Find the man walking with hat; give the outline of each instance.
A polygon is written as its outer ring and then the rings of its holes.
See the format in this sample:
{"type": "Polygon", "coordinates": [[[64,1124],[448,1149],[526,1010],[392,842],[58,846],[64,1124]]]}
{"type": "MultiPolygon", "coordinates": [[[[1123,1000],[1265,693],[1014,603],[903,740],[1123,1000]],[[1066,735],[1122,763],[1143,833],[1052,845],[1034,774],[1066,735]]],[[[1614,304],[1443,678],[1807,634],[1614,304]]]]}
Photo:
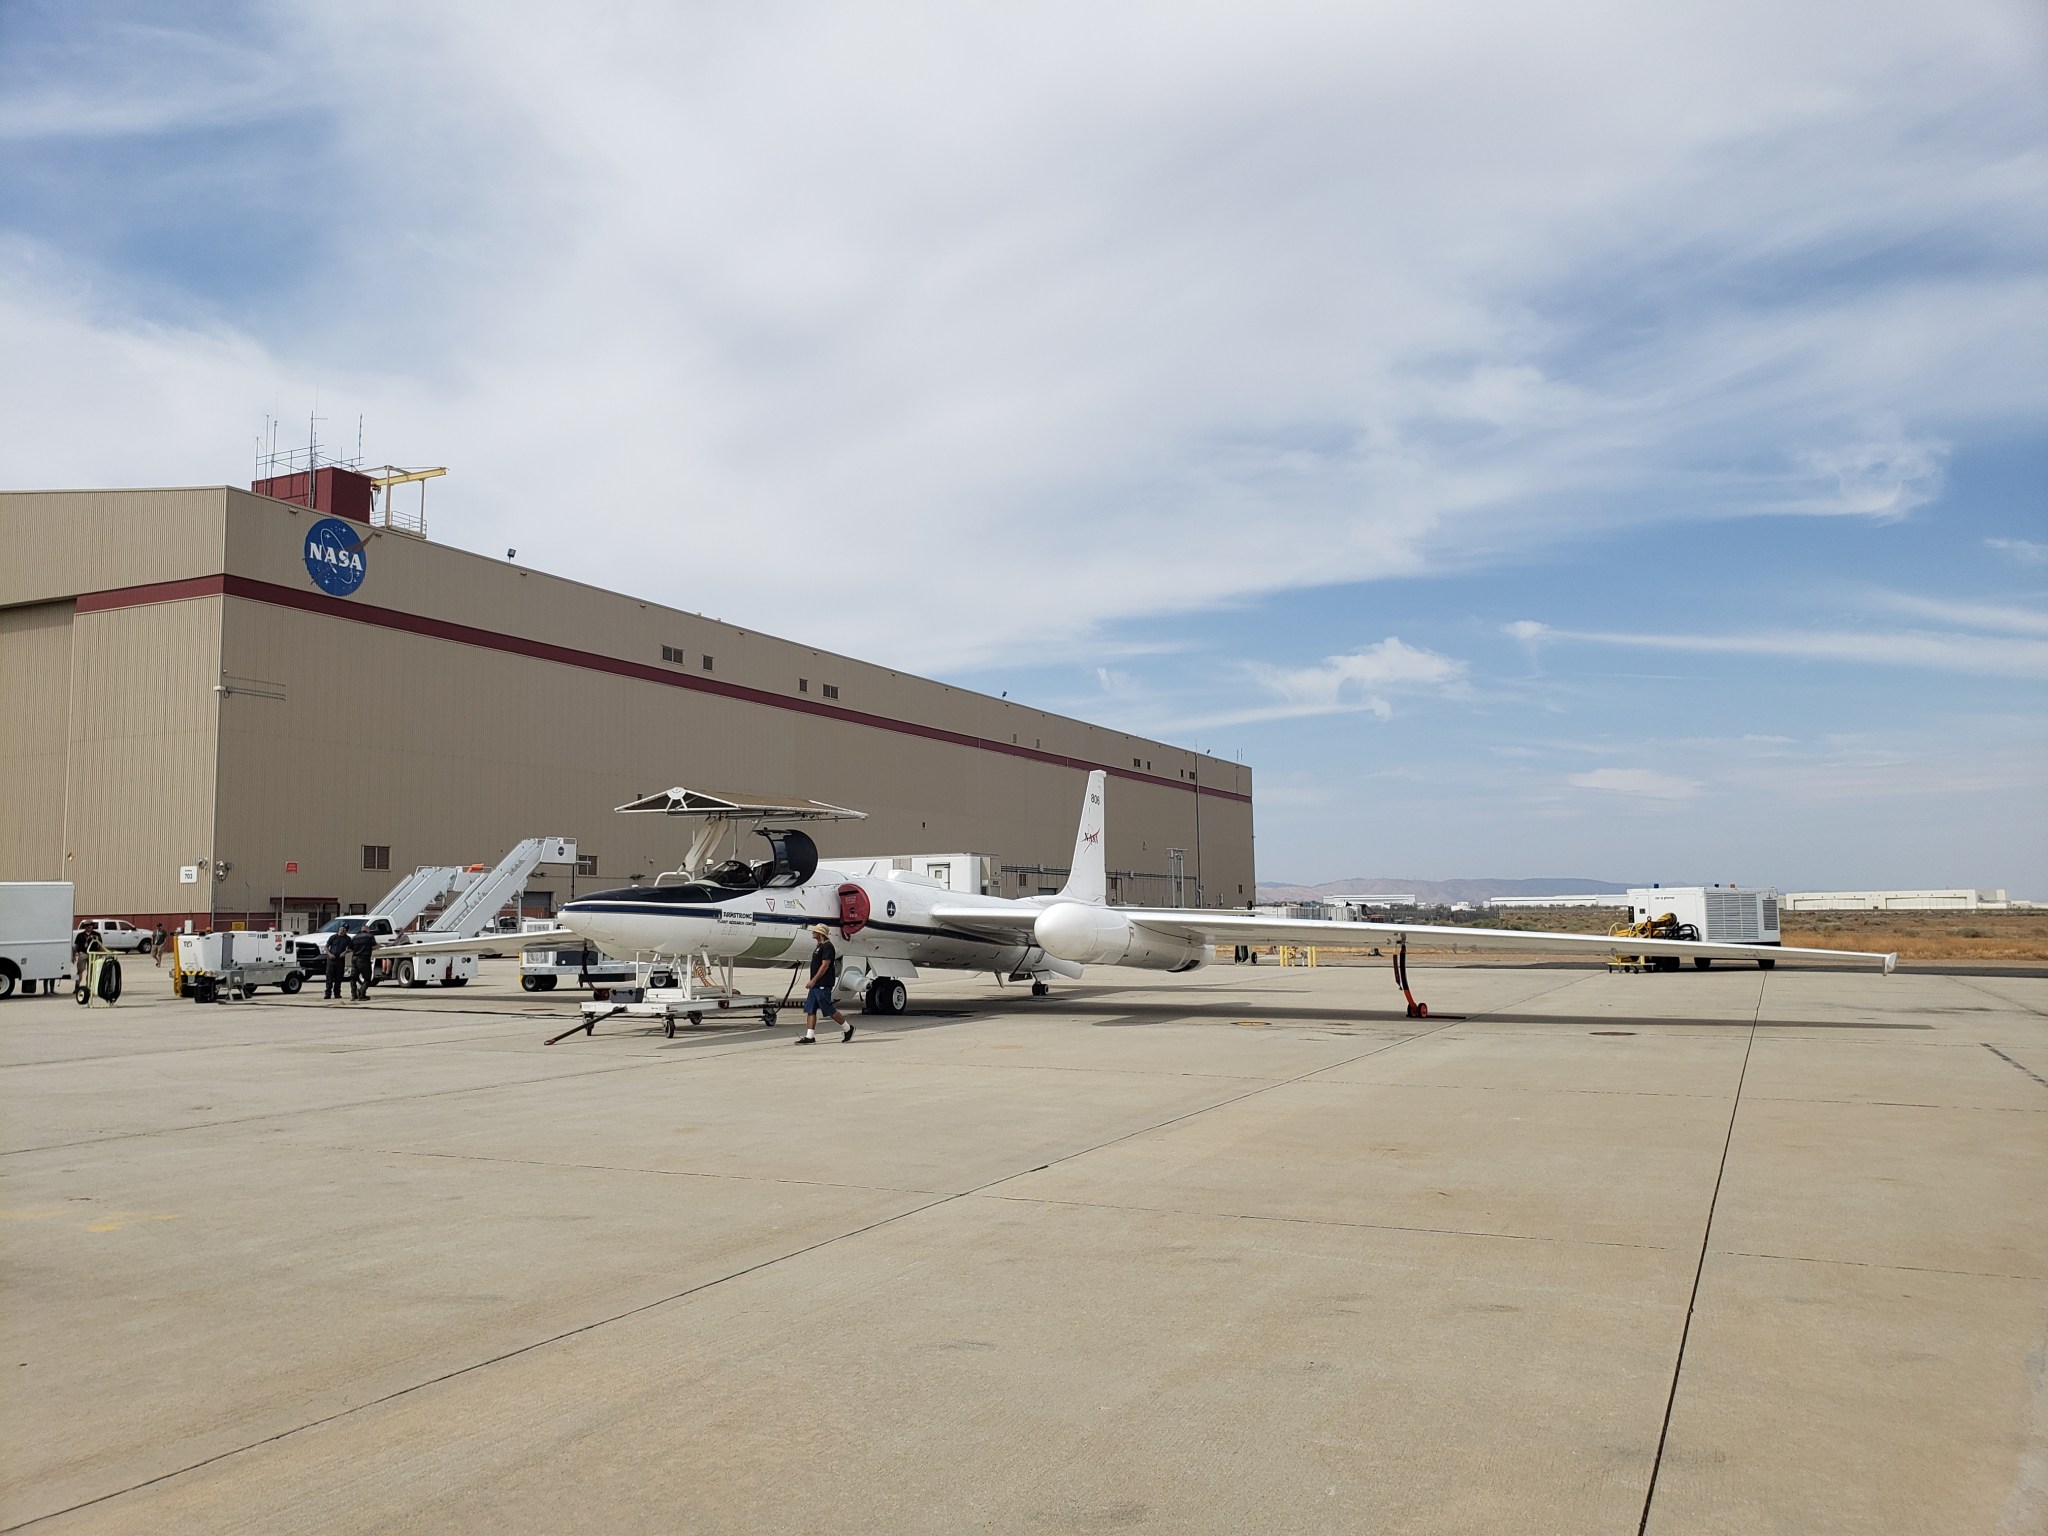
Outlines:
{"type": "Polygon", "coordinates": [[[838,977],[838,955],[830,940],[828,927],[821,923],[812,926],[811,931],[817,942],[810,963],[810,974],[804,1006],[805,1031],[796,1044],[815,1044],[814,1025],[818,1014],[829,1012],[833,1021],[842,1026],[842,1043],[851,1042],[855,1027],[844,1018],[835,1001],[834,994],[838,977]]]}

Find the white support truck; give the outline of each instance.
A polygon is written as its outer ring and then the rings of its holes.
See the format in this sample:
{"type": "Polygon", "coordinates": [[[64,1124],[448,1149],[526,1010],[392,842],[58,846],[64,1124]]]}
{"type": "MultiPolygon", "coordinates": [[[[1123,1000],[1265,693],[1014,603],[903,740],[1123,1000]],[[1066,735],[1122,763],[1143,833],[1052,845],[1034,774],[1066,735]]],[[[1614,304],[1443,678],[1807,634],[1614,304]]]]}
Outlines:
{"type": "MultiPolygon", "coordinates": [[[[1668,915],[1676,920],[1681,936],[1709,942],[1781,946],[1780,895],[1775,889],[1723,886],[1631,888],[1627,894],[1635,924],[1653,923],[1668,915]]],[[[1694,966],[1704,970],[1712,963],[1708,957],[1694,957],[1694,966]]],[[[1775,961],[1759,958],[1759,968],[1771,969],[1775,961]]],[[[1669,965],[1656,968],[1677,969],[1677,959],[1670,959],[1669,965]]]]}
{"type": "MultiPolygon", "coordinates": [[[[552,991],[566,979],[570,986],[607,988],[632,985],[640,981],[640,971],[634,962],[615,960],[580,939],[562,940],[558,947],[526,948],[520,951],[520,981],[523,989],[530,992],[552,991]]],[[[522,924],[521,935],[559,932],[558,926],[550,919],[526,919],[522,924]]]]}
{"type": "Polygon", "coordinates": [[[0,1000],[11,996],[19,987],[25,996],[36,993],[39,983],[43,992],[51,993],[71,983],[74,889],[71,882],[0,882],[0,1000]]]}
{"type": "Polygon", "coordinates": [[[423,866],[392,891],[376,912],[339,917],[318,932],[298,939],[298,952],[309,973],[325,971],[324,946],[334,932],[370,932],[377,945],[375,981],[414,987],[436,982],[445,987],[462,987],[477,976],[483,944],[468,950],[440,950],[443,941],[477,939],[492,931],[501,908],[518,898],[531,874],[542,864],[576,863],[577,840],[553,836],[525,838],[492,869],[423,866]],[[451,899],[430,925],[417,932],[406,931],[434,901],[453,891],[451,899]]]}
{"type": "Polygon", "coordinates": [[[325,944],[336,931],[352,935],[368,926],[380,944],[387,943],[420,918],[432,904],[458,886],[464,873],[460,866],[420,866],[402,880],[366,913],[336,918],[313,933],[295,936],[294,942],[297,956],[308,975],[323,975],[326,964],[325,944]]]}

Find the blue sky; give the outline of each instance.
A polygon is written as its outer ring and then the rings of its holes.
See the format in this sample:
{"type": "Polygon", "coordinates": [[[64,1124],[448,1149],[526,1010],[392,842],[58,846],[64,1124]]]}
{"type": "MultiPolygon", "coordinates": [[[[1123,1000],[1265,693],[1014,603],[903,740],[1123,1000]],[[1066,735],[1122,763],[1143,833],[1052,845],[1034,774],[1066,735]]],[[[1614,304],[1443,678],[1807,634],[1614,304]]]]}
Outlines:
{"type": "Polygon", "coordinates": [[[2006,3],[1478,7],[1436,4],[969,8],[404,3],[149,6],[12,2],[0,16],[0,484],[19,486],[245,481],[263,415],[320,415],[378,462],[449,464],[430,504],[434,536],[757,626],[1244,759],[1256,767],[1262,878],[1567,876],[1828,886],[1983,885],[2048,899],[2048,153],[2048,39],[2039,7],[2006,3]]]}

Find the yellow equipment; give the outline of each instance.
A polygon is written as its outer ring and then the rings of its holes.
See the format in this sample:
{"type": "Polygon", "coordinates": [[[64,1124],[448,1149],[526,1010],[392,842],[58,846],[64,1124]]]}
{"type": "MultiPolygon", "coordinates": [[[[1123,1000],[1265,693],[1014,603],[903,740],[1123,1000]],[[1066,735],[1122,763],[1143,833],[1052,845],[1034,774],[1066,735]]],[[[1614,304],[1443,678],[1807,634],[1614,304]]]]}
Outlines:
{"type": "MultiPolygon", "coordinates": [[[[1674,913],[1668,912],[1635,924],[1617,925],[1609,931],[1616,938],[1646,938],[1697,941],[1702,937],[1697,927],[1689,923],[1680,923],[1674,913]]],[[[1677,971],[1680,966],[1680,957],[1616,953],[1608,963],[1608,970],[1641,973],[1652,971],[1677,971]]]]}

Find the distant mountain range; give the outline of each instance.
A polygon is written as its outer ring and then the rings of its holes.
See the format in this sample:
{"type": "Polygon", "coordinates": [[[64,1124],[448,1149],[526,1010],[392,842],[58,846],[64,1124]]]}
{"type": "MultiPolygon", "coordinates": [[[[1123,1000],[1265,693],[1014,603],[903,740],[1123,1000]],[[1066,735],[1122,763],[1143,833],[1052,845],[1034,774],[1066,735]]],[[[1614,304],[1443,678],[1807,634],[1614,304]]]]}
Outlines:
{"type": "Polygon", "coordinates": [[[1374,895],[1413,894],[1423,905],[1447,905],[1459,902],[1478,903],[1497,896],[1620,894],[1630,888],[1627,884],[1576,878],[1423,880],[1417,879],[1355,877],[1310,886],[1260,882],[1256,890],[1261,903],[1302,902],[1343,895],[1374,895]]]}

